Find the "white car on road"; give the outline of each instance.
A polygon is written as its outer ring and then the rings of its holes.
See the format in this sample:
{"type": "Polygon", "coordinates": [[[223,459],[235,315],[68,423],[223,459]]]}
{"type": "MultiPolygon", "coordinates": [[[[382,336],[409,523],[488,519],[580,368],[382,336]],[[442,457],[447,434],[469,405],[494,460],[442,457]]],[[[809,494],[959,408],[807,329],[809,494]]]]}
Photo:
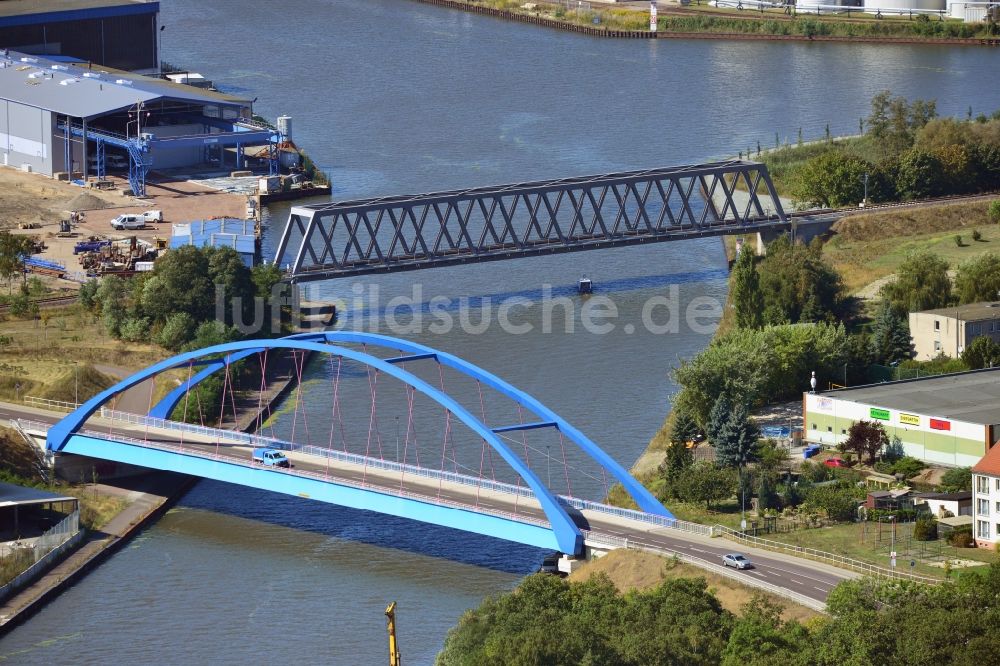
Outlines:
{"type": "Polygon", "coordinates": [[[734,567],[740,570],[752,568],[753,564],[748,558],[741,554],[737,553],[731,553],[725,555],[722,557],[723,565],[727,567],[734,567]]]}

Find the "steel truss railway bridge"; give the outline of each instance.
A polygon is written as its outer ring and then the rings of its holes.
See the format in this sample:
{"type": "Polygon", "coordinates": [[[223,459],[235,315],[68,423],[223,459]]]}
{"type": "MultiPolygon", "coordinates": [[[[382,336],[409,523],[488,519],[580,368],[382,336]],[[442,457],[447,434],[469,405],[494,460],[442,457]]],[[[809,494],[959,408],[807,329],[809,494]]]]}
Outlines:
{"type": "Polygon", "coordinates": [[[713,163],[468,189],[409,196],[396,196],[293,207],[276,251],[275,263],[285,271],[286,279],[298,282],[610,247],[789,228],[789,222],[764,164],[750,161],[730,160],[713,163]]]}

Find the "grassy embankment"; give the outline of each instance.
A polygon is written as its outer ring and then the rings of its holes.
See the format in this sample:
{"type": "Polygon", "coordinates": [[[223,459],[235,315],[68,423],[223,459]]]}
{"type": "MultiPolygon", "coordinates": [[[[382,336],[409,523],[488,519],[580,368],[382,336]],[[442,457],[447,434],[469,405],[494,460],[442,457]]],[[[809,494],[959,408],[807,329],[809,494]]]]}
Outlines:
{"type": "MultiPolygon", "coordinates": [[[[0,336],[0,400],[12,401],[27,395],[71,402],[79,395],[81,401],[112,385],[117,378],[94,367],[103,365],[106,369],[136,370],[165,357],[167,352],[152,344],[122,342],[107,335],[99,320],[78,305],[64,308],[41,310],[38,319],[22,319],[1,315],[2,329],[0,336]]],[[[165,393],[171,379],[165,378],[157,384],[156,395],[165,393]]]]}
{"type": "MultiPolygon", "coordinates": [[[[987,24],[970,24],[955,20],[915,20],[899,17],[876,19],[871,16],[851,18],[808,15],[788,16],[780,9],[766,10],[762,13],[712,7],[706,4],[673,9],[658,19],[658,31],[662,33],[732,34],[786,37],[822,37],[847,39],[856,38],[872,39],[983,38],[996,36],[987,24]]],[[[648,10],[624,8],[593,8],[581,11],[567,10],[559,5],[545,2],[525,3],[520,0],[469,0],[467,4],[559,21],[569,24],[613,30],[647,31],[649,24],[648,10]],[[525,4],[534,4],[534,9],[524,9],[525,4]]]]}
{"type": "MultiPolygon", "coordinates": [[[[603,557],[587,562],[569,577],[571,581],[580,582],[602,573],[608,576],[622,594],[634,590],[643,591],[652,589],[666,579],[683,578],[705,578],[710,590],[719,600],[725,609],[739,615],[742,608],[758,590],[734,581],[729,578],[706,571],[692,565],[654,554],[623,549],[613,551],[603,557]]],[[[765,595],[785,608],[781,616],[786,620],[792,619],[803,622],[820,614],[813,610],[771,595],[765,595]]]]}
{"type": "MultiPolygon", "coordinates": [[[[893,546],[888,525],[882,525],[882,538],[880,542],[876,540],[878,528],[877,523],[863,523],[841,524],[770,535],[764,537],[771,540],[835,553],[880,566],[890,567],[890,550],[894,546],[897,553],[897,567],[902,570],[933,577],[941,577],[944,573],[943,562],[961,560],[985,563],[997,562],[996,551],[976,548],[957,548],[949,545],[944,538],[926,542],[914,541],[910,539],[913,529],[913,523],[900,524],[896,528],[896,540],[893,546]],[[909,563],[912,559],[916,565],[911,569],[909,563]],[[937,566],[931,565],[932,560],[937,566]]],[[[980,567],[972,565],[967,568],[954,568],[955,572],[973,571],[980,567]]]]}

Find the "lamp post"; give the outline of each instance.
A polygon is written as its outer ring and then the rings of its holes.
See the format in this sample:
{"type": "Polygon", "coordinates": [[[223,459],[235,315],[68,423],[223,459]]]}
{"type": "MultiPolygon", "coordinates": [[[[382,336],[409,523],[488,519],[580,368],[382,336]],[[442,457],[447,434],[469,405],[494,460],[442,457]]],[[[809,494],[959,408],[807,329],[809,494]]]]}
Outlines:
{"type": "Polygon", "coordinates": [[[78,363],[74,360],[74,367],[75,389],[75,402],[78,407],[80,403],[79,400],[79,382],[78,371],[79,367],[78,363]]]}
{"type": "Polygon", "coordinates": [[[400,463],[400,450],[399,427],[399,417],[398,415],[394,417],[395,419],[395,428],[396,450],[396,461],[400,463]]]}
{"type": "Polygon", "coordinates": [[[867,203],[868,186],[869,174],[865,173],[862,178],[864,186],[864,195],[861,207],[863,208],[866,207],[867,203]]]}

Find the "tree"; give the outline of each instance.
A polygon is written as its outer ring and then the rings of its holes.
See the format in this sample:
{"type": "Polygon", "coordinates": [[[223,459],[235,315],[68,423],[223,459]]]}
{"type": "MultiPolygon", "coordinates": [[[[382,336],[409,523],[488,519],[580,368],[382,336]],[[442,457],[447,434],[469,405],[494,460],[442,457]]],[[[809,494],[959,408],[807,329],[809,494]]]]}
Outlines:
{"type": "Polygon", "coordinates": [[[847,438],[842,445],[842,449],[855,452],[859,459],[868,458],[869,464],[873,463],[876,457],[881,450],[889,445],[889,439],[882,425],[876,422],[861,420],[854,423],[848,430],[847,438]]]}
{"type": "Polygon", "coordinates": [[[937,196],[943,192],[943,188],[941,179],[943,168],[941,162],[935,154],[918,148],[912,148],[901,155],[896,172],[896,189],[901,198],[908,200],[925,198],[937,196]]]}
{"type": "Polygon", "coordinates": [[[102,277],[94,299],[100,308],[101,320],[110,336],[119,337],[121,327],[128,317],[131,311],[131,290],[129,284],[120,277],[114,275],[102,277]]]}
{"type": "Polygon", "coordinates": [[[877,362],[888,364],[911,358],[913,354],[913,347],[907,322],[894,311],[888,300],[883,299],[877,312],[872,335],[872,355],[877,362]]]}
{"type": "Polygon", "coordinates": [[[918,541],[931,541],[936,540],[938,535],[937,528],[937,522],[933,516],[921,516],[916,519],[913,532],[913,538],[918,541]]]}
{"type": "Polygon", "coordinates": [[[669,438],[671,442],[685,444],[696,439],[701,433],[700,429],[694,417],[688,410],[675,408],[674,413],[674,419],[671,426],[669,438]]]}
{"type": "Polygon", "coordinates": [[[961,354],[962,361],[971,369],[980,369],[1000,365],[1000,345],[995,342],[988,336],[977,336],[961,354]]]}
{"type": "Polygon", "coordinates": [[[170,351],[177,351],[190,341],[194,334],[195,330],[195,321],[187,312],[180,312],[170,315],[160,332],[156,342],[170,351]]]}
{"type": "Polygon", "coordinates": [[[739,472],[739,491],[742,505],[750,486],[748,475],[744,471],[747,465],[759,460],[759,429],[749,416],[746,406],[741,402],[736,403],[726,412],[726,404],[721,401],[713,407],[712,418],[714,438],[712,442],[717,462],[720,467],[737,468],[739,472]]]}
{"type": "Polygon", "coordinates": [[[704,501],[706,508],[711,508],[712,503],[727,499],[733,496],[737,489],[737,476],[733,470],[722,468],[709,462],[703,461],[694,464],[682,475],[676,481],[676,496],[682,501],[693,503],[704,501]]]}
{"type": "Polygon", "coordinates": [[[864,175],[873,171],[874,166],[865,160],[836,148],[831,149],[810,159],[796,172],[796,176],[792,189],[793,198],[797,201],[812,205],[826,207],[838,207],[854,205],[862,201],[864,194],[864,175]]]}
{"type": "Polygon", "coordinates": [[[750,600],[741,609],[741,614],[734,624],[723,655],[722,666],[769,666],[773,664],[803,664],[809,661],[809,635],[805,628],[794,621],[785,622],[781,620],[782,606],[760,592],[754,592],[750,600]]]}
{"type": "Polygon", "coordinates": [[[967,467],[948,469],[941,477],[940,485],[943,492],[959,492],[972,490],[972,481],[971,468],[967,467]]]}
{"type": "Polygon", "coordinates": [[[822,258],[822,246],[818,239],[807,247],[799,244],[793,245],[786,234],[767,245],[767,253],[760,265],[759,282],[764,301],[765,319],[770,324],[800,322],[803,310],[809,302],[809,314],[817,320],[836,319],[842,310],[843,285],[839,273],[822,258]]]}
{"type": "Polygon", "coordinates": [[[156,322],[163,323],[171,315],[177,312],[186,312],[196,321],[204,321],[213,317],[215,313],[215,289],[209,274],[208,252],[193,246],[186,246],[172,250],[157,260],[152,275],[144,284],[141,296],[141,309],[156,322]]]}
{"type": "Polygon", "coordinates": [[[240,316],[245,318],[245,314],[252,312],[254,304],[255,286],[252,280],[251,273],[240,254],[230,247],[207,247],[203,251],[207,260],[207,276],[213,285],[213,304],[217,297],[217,293],[221,286],[227,306],[225,316],[227,325],[233,325],[233,316],[240,316]],[[239,302],[239,311],[235,306],[239,302]]]}
{"type": "Polygon", "coordinates": [[[803,504],[807,507],[824,512],[829,519],[836,521],[848,521],[854,518],[858,505],[858,499],[851,488],[832,486],[821,486],[811,488],[803,504]]]}
{"type": "Polygon", "coordinates": [[[683,442],[671,442],[667,447],[665,459],[658,470],[664,481],[666,498],[679,499],[681,492],[679,488],[683,477],[690,469],[694,462],[693,455],[690,449],[683,442]]]}
{"type": "Polygon", "coordinates": [[[738,255],[733,269],[732,280],[732,305],[735,311],[736,325],[741,328],[760,328],[764,322],[762,318],[764,306],[758,275],[755,265],[753,252],[748,247],[743,247],[738,255]]]}
{"type": "Polygon", "coordinates": [[[889,300],[893,308],[900,312],[911,312],[944,307],[951,303],[952,285],[948,274],[949,263],[934,253],[925,250],[909,253],[897,269],[896,279],[882,287],[882,297],[889,300]]]}
{"type": "Polygon", "coordinates": [[[28,236],[12,234],[8,231],[0,231],[0,274],[8,283],[9,290],[13,278],[19,275],[24,276],[24,259],[31,255],[32,241],[28,236]]]}
{"type": "Polygon", "coordinates": [[[1000,255],[989,252],[963,262],[957,267],[955,278],[955,294],[960,304],[996,300],[1000,291],[1000,255]]]}

